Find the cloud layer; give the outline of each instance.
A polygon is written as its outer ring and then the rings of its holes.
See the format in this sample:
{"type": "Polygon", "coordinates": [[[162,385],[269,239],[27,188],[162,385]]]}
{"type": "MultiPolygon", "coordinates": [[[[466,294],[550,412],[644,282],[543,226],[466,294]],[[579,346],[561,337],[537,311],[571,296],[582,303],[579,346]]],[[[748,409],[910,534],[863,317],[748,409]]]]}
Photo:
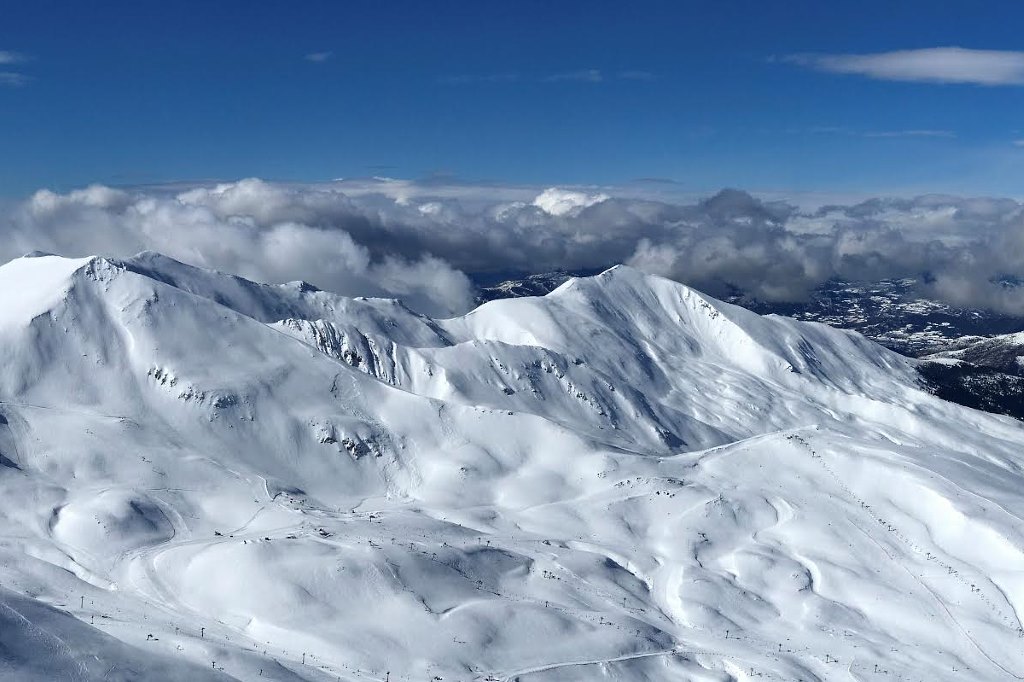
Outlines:
{"type": "Polygon", "coordinates": [[[395,180],[349,181],[309,185],[274,184],[253,179],[211,186],[122,190],[98,186],[63,194],[41,190],[1,218],[0,257],[9,258],[37,249],[75,255],[94,253],[126,255],[150,248],[185,261],[271,282],[301,279],[344,294],[398,296],[417,309],[438,316],[462,312],[472,305],[472,288],[466,275],[603,268],[622,261],[720,295],[740,289],[768,301],[796,301],[830,278],[873,281],[900,276],[920,279],[922,292],[956,304],[1024,315],[1024,254],[1024,206],[1015,200],[926,196],[910,199],[882,199],[806,210],[788,202],[761,200],[741,191],[727,190],[700,201],[652,199],[614,188],[542,188],[419,183],[395,180]]]}
{"type": "Polygon", "coordinates": [[[880,80],[946,83],[968,83],[991,86],[1006,85],[1024,85],[1024,51],[977,50],[958,47],[939,47],[868,54],[805,54],[789,55],[783,59],[787,62],[824,71],[847,74],[857,74],[880,80]]]}

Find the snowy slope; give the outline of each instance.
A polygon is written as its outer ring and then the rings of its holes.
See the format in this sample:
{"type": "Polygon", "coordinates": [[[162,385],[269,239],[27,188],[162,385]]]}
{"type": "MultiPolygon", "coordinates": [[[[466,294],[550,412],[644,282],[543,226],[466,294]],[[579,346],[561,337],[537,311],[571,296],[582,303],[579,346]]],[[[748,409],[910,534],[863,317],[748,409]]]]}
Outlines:
{"type": "MultiPolygon", "coordinates": [[[[976,308],[960,308],[938,300],[923,298],[915,279],[889,279],[868,282],[831,279],[813,290],[804,302],[777,302],[763,301],[741,291],[733,292],[726,300],[762,314],[775,313],[803,321],[817,321],[839,328],[855,330],[886,347],[913,357],[960,348],[966,340],[978,341],[984,338],[1024,330],[1024,318],[976,308]]],[[[480,302],[503,298],[546,295],[573,276],[591,275],[597,272],[575,272],[556,271],[534,274],[514,273],[520,276],[498,281],[493,276],[481,274],[475,277],[480,302]]]]}
{"type": "Polygon", "coordinates": [[[432,321],[392,301],[342,298],[301,284],[267,286],[186,266],[155,253],[123,261],[36,256],[0,268],[0,625],[0,674],[99,680],[111,666],[133,679],[428,679],[841,679],[998,680],[1024,677],[1019,614],[1024,607],[1022,425],[944,402],[920,389],[914,363],[847,331],[752,313],[625,267],[566,283],[546,297],[492,301],[461,318],[432,321]]]}

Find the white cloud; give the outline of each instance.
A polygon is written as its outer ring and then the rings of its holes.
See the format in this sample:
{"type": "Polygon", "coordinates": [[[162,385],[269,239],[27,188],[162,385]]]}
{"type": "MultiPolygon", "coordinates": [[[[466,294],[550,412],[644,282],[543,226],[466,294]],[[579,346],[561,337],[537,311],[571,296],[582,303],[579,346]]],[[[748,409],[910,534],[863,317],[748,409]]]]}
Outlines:
{"type": "Polygon", "coordinates": [[[945,83],[967,83],[991,86],[1006,85],[1024,85],[1024,51],[979,50],[957,47],[939,47],[866,54],[800,54],[784,57],[783,61],[828,72],[861,75],[880,80],[945,83]]]}
{"type": "Polygon", "coordinates": [[[310,62],[319,63],[325,62],[333,56],[333,52],[329,51],[323,51],[321,52],[317,52],[309,53],[305,55],[305,59],[310,62]]]}
{"type": "Polygon", "coordinates": [[[286,185],[252,179],[214,185],[121,190],[97,186],[62,194],[42,190],[0,218],[0,261],[35,249],[73,255],[97,253],[124,256],[149,248],[189,262],[273,283],[299,279],[348,295],[398,296],[418,310],[438,314],[462,312],[471,305],[471,288],[464,273],[541,272],[562,269],[596,270],[622,261],[676,279],[718,296],[739,288],[765,300],[799,300],[829,278],[862,280],[929,275],[922,292],[954,303],[1024,315],[1024,287],[1007,287],[1004,282],[1024,280],[1024,204],[1011,199],[965,198],[931,195],[905,199],[884,198],[804,208],[787,201],[762,199],[731,189],[701,200],[624,194],[615,188],[493,186],[383,179],[286,185]]]}
{"type": "Polygon", "coordinates": [[[579,191],[566,190],[558,188],[548,188],[536,197],[532,203],[550,215],[561,216],[576,214],[581,210],[607,200],[611,198],[606,194],[589,194],[579,191]]]}
{"type": "Polygon", "coordinates": [[[1019,140],[1015,140],[1011,143],[1015,146],[1022,147],[1024,147],[1024,139],[1017,139],[1019,140]]]}
{"type": "Polygon", "coordinates": [[[472,288],[466,277],[439,259],[423,252],[410,259],[383,248],[374,249],[356,242],[343,226],[346,221],[359,222],[359,214],[342,194],[310,187],[290,188],[251,179],[177,193],[128,191],[95,186],[61,195],[43,189],[28,199],[8,218],[0,251],[3,261],[35,249],[76,256],[94,254],[128,256],[143,250],[156,250],[183,261],[268,282],[305,280],[323,288],[348,295],[399,297],[423,312],[442,316],[465,311],[472,303],[472,288]]]}

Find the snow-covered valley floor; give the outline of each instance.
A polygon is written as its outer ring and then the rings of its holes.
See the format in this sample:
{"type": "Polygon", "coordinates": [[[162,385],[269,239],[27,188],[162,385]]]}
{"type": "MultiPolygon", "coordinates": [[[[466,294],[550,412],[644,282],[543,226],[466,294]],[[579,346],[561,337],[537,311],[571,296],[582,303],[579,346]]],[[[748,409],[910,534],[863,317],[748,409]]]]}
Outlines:
{"type": "Polygon", "coordinates": [[[196,269],[152,253],[124,261],[36,256],[0,268],[0,678],[22,680],[556,680],[1024,680],[1024,425],[941,401],[922,390],[913,362],[849,332],[752,313],[625,267],[567,283],[546,297],[493,301],[458,319],[429,320],[392,301],[342,298],[299,283],[271,287],[196,269]]]}

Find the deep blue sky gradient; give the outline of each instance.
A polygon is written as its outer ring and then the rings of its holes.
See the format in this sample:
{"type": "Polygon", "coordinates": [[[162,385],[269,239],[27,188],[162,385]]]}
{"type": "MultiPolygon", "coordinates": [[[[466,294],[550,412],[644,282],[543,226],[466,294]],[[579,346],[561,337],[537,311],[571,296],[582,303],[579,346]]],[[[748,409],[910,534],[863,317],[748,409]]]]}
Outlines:
{"type": "Polygon", "coordinates": [[[255,176],[300,181],[375,175],[416,178],[448,173],[467,180],[535,184],[580,183],[614,184],[642,178],[666,178],[696,192],[730,186],[754,190],[907,193],[921,190],[1024,196],[1024,148],[1011,144],[1024,136],[1024,88],[889,82],[812,71],[770,58],[795,53],[857,53],[954,45],[980,49],[1024,50],[1024,2],[784,2],[387,2],[60,2],[7,0],[0,10],[0,50],[24,53],[29,61],[0,67],[31,78],[23,87],[0,87],[0,196],[17,196],[41,187],[63,190],[91,183],[132,184],[255,176]],[[952,137],[868,137],[864,134],[908,130],[950,130],[952,137]],[[558,77],[587,69],[601,72],[600,83],[558,77]],[[330,51],[331,58],[316,64],[304,55],[330,51]]]}

